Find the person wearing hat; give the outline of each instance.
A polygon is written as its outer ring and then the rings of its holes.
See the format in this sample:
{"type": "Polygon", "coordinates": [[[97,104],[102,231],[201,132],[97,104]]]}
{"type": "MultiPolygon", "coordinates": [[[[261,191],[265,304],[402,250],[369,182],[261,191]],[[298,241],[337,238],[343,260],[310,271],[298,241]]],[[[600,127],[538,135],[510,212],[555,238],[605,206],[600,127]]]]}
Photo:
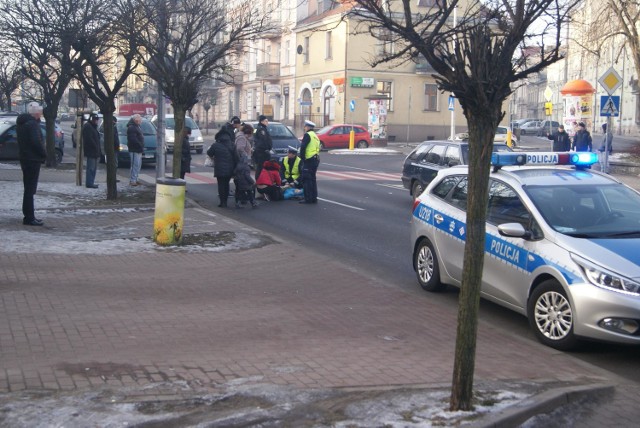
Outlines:
{"type": "Polygon", "coordinates": [[[260,114],[259,121],[254,137],[254,150],[252,156],[256,167],[255,176],[256,180],[257,180],[263,167],[264,162],[271,158],[272,143],[272,139],[268,130],[268,120],[266,116],[260,114]]]}
{"type": "Polygon", "coordinates": [[[17,129],[16,128],[20,164],[23,175],[23,186],[24,186],[22,207],[23,215],[23,224],[33,226],[43,226],[43,221],[35,217],[34,200],[34,196],[37,190],[40,169],[42,164],[46,159],[46,153],[40,124],[40,120],[43,110],[42,106],[35,102],[32,102],[27,105],[27,113],[20,114],[16,119],[17,129]]]}
{"type": "Polygon", "coordinates": [[[558,129],[555,133],[551,134],[547,134],[547,138],[553,141],[553,152],[568,152],[571,147],[571,143],[570,138],[567,132],[565,132],[564,125],[559,125],[558,129]]]}
{"type": "Polygon", "coordinates": [[[93,112],[90,116],[88,121],[82,126],[82,141],[84,153],[86,160],[86,175],[85,184],[87,188],[99,188],[95,181],[98,163],[102,155],[100,143],[100,135],[98,129],[99,115],[93,112]]]}
{"type": "Polygon", "coordinates": [[[587,130],[584,122],[578,122],[578,130],[573,138],[573,144],[572,146],[575,151],[590,152],[592,151],[592,138],[590,134],[587,130]]]}
{"type": "Polygon", "coordinates": [[[315,132],[314,133],[315,123],[305,119],[304,126],[305,134],[303,137],[300,152],[300,157],[303,163],[302,172],[302,178],[304,193],[304,200],[299,202],[305,204],[312,204],[317,203],[317,189],[316,174],[319,163],[320,141],[315,132]]]}
{"type": "Polygon", "coordinates": [[[300,180],[301,174],[301,167],[302,163],[300,158],[298,156],[298,151],[293,147],[289,147],[287,157],[282,159],[280,172],[281,171],[283,182],[291,187],[300,189],[303,187],[300,180]]]}

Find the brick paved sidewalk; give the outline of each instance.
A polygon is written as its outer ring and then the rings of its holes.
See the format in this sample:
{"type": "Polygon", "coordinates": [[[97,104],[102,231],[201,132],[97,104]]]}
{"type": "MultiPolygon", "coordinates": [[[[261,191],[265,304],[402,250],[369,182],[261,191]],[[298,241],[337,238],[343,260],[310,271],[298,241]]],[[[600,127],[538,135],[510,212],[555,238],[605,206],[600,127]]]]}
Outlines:
{"type": "MultiPolygon", "coordinates": [[[[93,228],[109,239],[148,237],[153,215],[145,204],[134,210],[97,210],[91,215],[76,215],[68,208],[46,218],[47,227],[37,231],[7,220],[0,221],[0,234],[19,226],[36,239],[30,252],[0,252],[0,392],[14,393],[26,390],[79,391],[94,388],[124,388],[141,397],[150,385],[183,385],[191,392],[217,391],[234,382],[276,385],[297,388],[363,388],[421,386],[441,387],[451,382],[455,333],[457,293],[435,294],[409,293],[332,259],[263,235],[236,222],[189,205],[184,213],[187,233],[229,234],[238,245],[214,251],[195,247],[188,251],[151,250],[127,252],[74,251],[67,253],[50,253],[45,250],[57,237],[74,236],[79,240],[93,228]],[[296,267],[310,258],[315,262],[302,276],[296,267]]],[[[591,384],[610,381],[608,374],[567,354],[559,352],[495,326],[480,323],[476,367],[477,383],[498,381],[514,385],[521,383],[558,385],[591,384]]],[[[89,236],[99,244],[100,240],[96,234],[89,236]]],[[[6,180],[6,171],[0,174],[0,180],[6,180]]]]}

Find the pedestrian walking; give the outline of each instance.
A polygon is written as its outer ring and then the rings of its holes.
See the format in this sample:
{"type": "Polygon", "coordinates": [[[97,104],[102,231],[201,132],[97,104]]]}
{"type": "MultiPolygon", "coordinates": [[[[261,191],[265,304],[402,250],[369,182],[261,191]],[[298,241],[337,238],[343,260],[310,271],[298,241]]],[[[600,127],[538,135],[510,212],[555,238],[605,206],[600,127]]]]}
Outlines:
{"type": "Polygon", "coordinates": [[[239,209],[243,208],[243,204],[249,202],[253,208],[258,208],[258,204],[255,200],[255,181],[251,174],[251,171],[249,163],[249,157],[243,152],[239,155],[239,160],[234,172],[235,196],[235,207],[239,209]]]}
{"type": "Polygon", "coordinates": [[[269,160],[271,157],[272,143],[272,139],[268,130],[268,119],[263,115],[259,115],[259,121],[254,138],[254,143],[253,158],[256,168],[255,176],[257,181],[265,161],[269,160]]]}
{"type": "Polygon", "coordinates": [[[305,204],[313,204],[317,203],[318,194],[317,187],[316,175],[319,164],[320,141],[314,131],[315,123],[306,120],[304,125],[305,134],[302,140],[300,151],[300,157],[303,163],[302,170],[302,179],[305,199],[298,203],[305,204]]]}
{"type": "Polygon", "coordinates": [[[218,185],[219,204],[218,207],[227,208],[227,201],[230,191],[230,181],[234,174],[235,169],[238,162],[238,156],[234,140],[233,127],[225,125],[218,132],[215,136],[215,141],[207,151],[207,155],[213,159],[214,165],[214,172],[218,185]]]}
{"type": "Polygon", "coordinates": [[[576,125],[578,126],[578,130],[574,136],[572,146],[575,151],[579,151],[583,152],[585,151],[592,152],[592,138],[590,134],[587,130],[584,122],[580,122],[576,125]]]}
{"type": "Polygon", "coordinates": [[[36,193],[41,165],[46,161],[46,154],[40,122],[43,110],[42,106],[35,102],[30,102],[27,107],[27,113],[20,114],[16,119],[17,129],[17,138],[20,164],[23,175],[23,186],[24,186],[22,207],[23,217],[23,224],[33,226],[43,226],[43,220],[35,218],[34,197],[36,193]]]}
{"type": "Polygon", "coordinates": [[[130,186],[137,186],[141,184],[139,181],[139,175],[142,164],[142,158],[144,150],[144,135],[141,128],[142,118],[139,114],[135,114],[131,118],[127,126],[127,144],[130,155],[130,186]]]}
{"type": "Polygon", "coordinates": [[[98,188],[99,186],[95,182],[98,163],[102,155],[100,143],[100,134],[98,130],[99,115],[93,112],[90,116],[88,121],[82,126],[82,142],[85,158],[86,156],[86,175],[85,184],[87,188],[98,188]]]}
{"type": "Polygon", "coordinates": [[[253,135],[254,129],[250,124],[244,124],[236,134],[235,139],[236,150],[237,150],[239,157],[243,154],[250,158],[252,153],[251,139],[253,135]]]}
{"type": "Polygon", "coordinates": [[[547,133],[547,138],[553,141],[553,152],[566,152],[570,151],[571,147],[571,143],[570,138],[568,134],[565,130],[563,125],[559,125],[558,129],[555,133],[551,134],[547,133]]]}
{"type": "Polygon", "coordinates": [[[188,126],[183,126],[183,137],[181,153],[181,161],[180,178],[183,179],[185,178],[185,174],[191,172],[190,165],[192,160],[190,143],[189,141],[191,133],[191,128],[188,126]]]}

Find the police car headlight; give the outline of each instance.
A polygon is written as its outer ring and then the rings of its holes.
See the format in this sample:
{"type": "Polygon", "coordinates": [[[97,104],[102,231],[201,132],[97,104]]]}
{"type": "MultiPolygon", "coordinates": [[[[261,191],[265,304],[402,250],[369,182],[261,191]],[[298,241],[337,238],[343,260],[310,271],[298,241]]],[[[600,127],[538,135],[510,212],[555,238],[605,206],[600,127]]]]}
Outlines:
{"type": "Polygon", "coordinates": [[[573,259],[582,269],[586,277],[591,284],[603,288],[640,295],[640,283],[597,266],[574,256],[573,259]]]}

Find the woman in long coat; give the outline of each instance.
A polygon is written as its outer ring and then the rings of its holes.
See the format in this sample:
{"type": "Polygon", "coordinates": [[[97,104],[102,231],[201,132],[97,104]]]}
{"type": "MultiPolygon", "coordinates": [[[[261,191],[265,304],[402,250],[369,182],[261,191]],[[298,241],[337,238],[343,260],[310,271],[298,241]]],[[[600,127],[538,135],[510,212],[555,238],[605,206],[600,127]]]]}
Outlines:
{"type": "Polygon", "coordinates": [[[236,165],[238,161],[238,157],[234,140],[234,135],[229,133],[225,126],[215,135],[215,141],[207,151],[207,155],[213,159],[214,165],[214,174],[218,183],[218,193],[220,201],[218,207],[226,208],[230,187],[229,182],[233,176],[236,165]]]}

